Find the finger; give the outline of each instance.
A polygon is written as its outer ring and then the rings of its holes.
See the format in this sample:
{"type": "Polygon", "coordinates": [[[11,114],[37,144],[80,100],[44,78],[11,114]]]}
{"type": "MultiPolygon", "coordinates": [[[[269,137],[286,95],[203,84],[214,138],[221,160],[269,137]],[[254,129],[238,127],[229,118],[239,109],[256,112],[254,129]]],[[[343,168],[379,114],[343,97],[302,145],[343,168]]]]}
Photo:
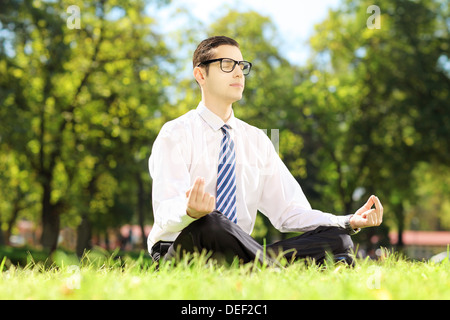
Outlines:
{"type": "Polygon", "coordinates": [[[375,198],[377,198],[373,195],[371,195],[368,200],[365,204],[364,207],[367,209],[371,209],[375,202],[375,198]]]}
{"type": "Polygon", "coordinates": [[[205,207],[206,208],[210,207],[209,206],[210,196],[211,196],[208,192],[204,192],[203,196],[201,202],[202,200],[202,203],[205,207]]]}
{"type": "Polygon", "coordinates": [[[363,206],[355,212],[356,215],[360,215],[364,212],[370,209],[371,209],[372,206],[374,202],[373,197],[375,196],[371,196],[363,206]]]}
{"type": "Polygon", "coordinates": [[[368,226],[376,226],[377,224],[377,218],[376,211],[377,210],[373,209],[368,213],[367,220],[368,226]]]}
{"type": "Polygon", "coordinates": [[[195,193],[195,194],[197,193],[200,181],[201,178],[199,177],[197,177],[195,181],[194,182],[194,183],[191,188],[191,193],[195,193]]]}
{"type": "Polygon", "coordinates": [[[212,195],[210,195],[209,202],[209,208],[211,212],[215,209],[215,197],[212,195]]]}
{"type": "Polygon", "coordinates": [[[198,181],[197,183],[198,178],[197,178],[192,186],[186,193],[187,199],[187,203],[188,207],[192,208],[195,207],[195,200],[198,188],[198,181]]]}
{"type": "Polygon", "coordinates": [[[373,215],[375,211],[375,209],[370,209],[366,211],[364,211],[361,215],[362,217],[366,219],[370,219],[368,218],[373,215]]]}
{"type": "Polygon", "coordinates": [[[197,193],[196,200],[198,202],[202,202],[204,197],[205,191],[205,183],[204,178],[200,178],[200,180],[197,193]]]}
{"type": "Polygon", "coordinates": [[[375,204],[377,219],[378,224],[381,224],[383,216],[383,207],[378,197],[375,197],[375,204]]]}
{"type": "Polygon", "coordinates": [[[201,179],[200,177],[197,177],[192,187],[190,195],[190,199],[194,201],[196,201],[197,196],[199,191],[201,179]]]}

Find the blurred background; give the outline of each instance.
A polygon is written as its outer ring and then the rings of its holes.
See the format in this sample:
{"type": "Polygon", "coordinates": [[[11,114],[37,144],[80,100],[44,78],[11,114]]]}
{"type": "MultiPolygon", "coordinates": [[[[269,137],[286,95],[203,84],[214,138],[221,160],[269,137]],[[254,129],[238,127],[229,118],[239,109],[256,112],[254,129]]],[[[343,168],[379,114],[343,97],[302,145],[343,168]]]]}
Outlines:
{"type": "MultiPolygon", "coordinates": [[[[200,92],[192,76],[192,54],[199,42],[210,35],[226,35],[238,41],[245,59],[255,66],[247,80],[243,99],[234,105],[235,116],[268,132],[279,130],[279,154],[300,184],[314,208],[337,214],[351,214],[375,193],[383,203],[385,215],[382,227],[366,229],[353,238],[361,256],[380,257],[380,247],[393,248],[413,259],[426,259],[449,248],[450,240],[450,12],[447,0],[369,0],[289,1],[111,0],[95,1],[73,0],[1,0],[0,5],[0,248],[32,248],[50,252],[60,248],[82,255],[84,250],[100,247],[110,250],[146,250],[146,239],[153,221],[151,190],[152,184],[147,165],[153,142],[163,124],[196,107],[200,99],[200,92]]],[[[253,235],[259,241],[269,243],[291,234],[278,234],[263,215],[259,215],[253,235]]]]}

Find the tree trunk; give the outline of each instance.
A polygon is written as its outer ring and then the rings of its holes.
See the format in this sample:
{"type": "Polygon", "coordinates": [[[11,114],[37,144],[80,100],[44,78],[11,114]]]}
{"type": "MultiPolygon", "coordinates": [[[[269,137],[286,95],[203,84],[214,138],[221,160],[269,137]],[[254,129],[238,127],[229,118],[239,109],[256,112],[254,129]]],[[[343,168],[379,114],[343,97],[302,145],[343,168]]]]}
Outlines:
{"type": "Polygon", "coordinates": [[[145,229],[144,208],[144,203],[145,199],[144,195],[145,195],[143,183],[140,173],[137,173],[136,176],[138,187],[138,192],[137,197],[138,195],[137,204],[138,218],[141,231],[141,244],[143,250],[144,248],[145,250],[147,241],[146,240],[145,229]]]}
{"type": "Polygon", "coordinates": [[[0,246],[4,246],[6,244],[4,234],[2,230],[1,225],[2,223],[0,219],[0,246]]]}
{"type": "Polygon", "coordinates": [[[86,215],[82,215],[82,220],[80,224],[77,229],[76,255],[80,258],[81,258],[86,250],[88,250],[92,249],[92,227],[90,222],[86,215]]]}
{"type": "Polygon", "coordinates": [[[56,206],[52,205],[50,201],[51,197],[51,188],[50,183],[51,179],[47,179],[47,181],[43,185],[42,208],[42,225],[43,229],[41,239],[41,245],[51,253],[56,250],[57,246],[58,239],[60,226],[60,218],[59,213],[56,206]]]}
{"type": "Polygon", "coordinates": [[[17,197],[14,202],[13,209],[11,217],[8,221],[8,227],[6,232],[5,237],[6,244],[10,245],[10,241],[9,240],[12,233],[12,230],[15,224],[20,210],[19,201],[19,197],[17,197]]]}
{"type": "Polygon", "coordinates": [[[395,215],[397,220],[398,232],[398,239],[397,241],[396,248],[398,251],[402,251],[404,247],[403,239],[404,223],[404,210],[403,203],[400,203],[395,206],[395,215]]]}

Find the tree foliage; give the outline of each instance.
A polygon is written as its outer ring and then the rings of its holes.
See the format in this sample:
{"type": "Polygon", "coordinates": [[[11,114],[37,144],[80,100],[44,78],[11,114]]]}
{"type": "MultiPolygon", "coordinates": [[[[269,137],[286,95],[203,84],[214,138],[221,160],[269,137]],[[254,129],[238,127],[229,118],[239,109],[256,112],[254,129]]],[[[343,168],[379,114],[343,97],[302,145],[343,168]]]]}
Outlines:
{"type": "Polygon", "coordinates": [[[62,216],[69,222],[72,215],[76,224],[84,215],[99,228],[119,225],[132,219],[123,213],[135,211],[136,205],[143,214],[144,204],[148,202],[148,187],[144,186],[143,175],[146,170],[146,160],[153,140],[157,133],[153,126],[161,120],[153,114],[165,104],[164,88],[170,78],[160,66],[169,56],[161,37],[152,31],[153,19],[144,15],[144,1],[57,2],[31,1],[9,2],[1,21],[10,37],[3,40],[1,56],[2,119],[7,125],[2,128],[2,145],[15,151],[18,159],[26,158],[25,165],[38,187],[30,192],[36,192],[40,195],[42,231],[41,244],[48,249],[55,250],[62,216]],[[71,5],[77,5],[82,12],[81,29],[68,29],[66,9],[71,5]]]}
{"type": "Polygon", "coordinates": [[[448,8],[440,1],[381,1],[377,3],[381,10],[381,29],[369,29],[366,25],[370,1],[345,1],[339,9],[330,12],[328,18],[316,28],[316,34],[311,39],[311,44],[316,53],[316,63],[328,66],[316,76],[317,85],[322,87],[323,104],[316,103],[332,121],[328,123],[323,116],[313,117],[313,123],[321,130],[320,139],[324,145],[327,154],[320,164],[330,163],[336,186],[329,194],[340,195],[342,203],[350,205],[352,193],[361,186],[369,193],[377,193],[384,201],[395,218],[395,223],[401,232],[404,227],[404,206],[415,199],[415,186],[412,173],[418,163],[435,161],[445,164],[449,163],[450,110],[449,93],[450,85],[448,71],[440,65],[440,61],[448,55],[449,38],[448,25],[448,8]]]}

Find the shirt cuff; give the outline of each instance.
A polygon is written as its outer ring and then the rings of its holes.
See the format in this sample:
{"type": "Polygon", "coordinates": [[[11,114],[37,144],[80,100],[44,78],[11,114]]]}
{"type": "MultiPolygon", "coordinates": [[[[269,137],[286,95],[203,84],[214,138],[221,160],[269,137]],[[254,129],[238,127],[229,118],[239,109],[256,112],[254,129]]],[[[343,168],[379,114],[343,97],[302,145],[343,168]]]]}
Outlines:
{"type": "Polygon", "coordinates": [[[347,230],[349,235],[354,235],[360,232],[361,230],[361,228],[354,229],[351,227],[350,220],[353,215],[354,214],[351,214],[346,216],[345,227],[346,231],[347,230]]]}

